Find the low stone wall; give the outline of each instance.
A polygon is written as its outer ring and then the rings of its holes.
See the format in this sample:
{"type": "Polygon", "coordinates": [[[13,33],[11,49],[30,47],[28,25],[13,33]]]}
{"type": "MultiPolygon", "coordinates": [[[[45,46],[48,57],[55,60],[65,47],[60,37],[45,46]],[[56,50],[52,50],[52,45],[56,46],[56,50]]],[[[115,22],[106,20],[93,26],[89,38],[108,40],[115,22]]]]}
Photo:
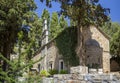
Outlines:
{"type": "Polygon", "coordinates": [[[47,78],[43,77],[40,83],[55,83],[54,80],[54,78],[47,78]]]}
{"type": "Polygon", "coordinates": [[[95,69],[91,68],[87,71],[91,74],[103,74],[103,69],[95,69]]]}
{"type": "Polygon", "coordinates": [[[57,74],[59,75],[54,75],[54,77],[52,78],[43,78],[43,79],[42,83],[120,83],[120,77],[112,74],[63,74],[65,75],[57,74]]]}
{"type": "Polygon", "coordinates": [[[51,78],[43,78],[42,83],[120,83],[120,75],[116,75],[112,73],[106,73],[106,74],[102,72],[104,70],[100,69],[89,69],[89,74],[88,71],[88,67],[83,66],[79,66],[77,67],[73,67],[70,69],[70,73],[72,74],[57,74],[55,75],[51,78]]]}
{"type": "Polygon", "coordinates": [[[71,67],[70,69],[70,73],[73,74],[87,74],[88,72],[88,67],[84,66],[78,66],[76,67],[71,67]]]}

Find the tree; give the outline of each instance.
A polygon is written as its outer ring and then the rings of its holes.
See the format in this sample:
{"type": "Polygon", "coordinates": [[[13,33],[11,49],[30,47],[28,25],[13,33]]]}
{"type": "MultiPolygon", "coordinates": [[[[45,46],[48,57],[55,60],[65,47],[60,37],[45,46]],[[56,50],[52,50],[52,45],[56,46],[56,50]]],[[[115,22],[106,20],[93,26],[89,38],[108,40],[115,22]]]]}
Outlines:
{"type": "Polygon", "coordinates": [[[71,19],[70,20],[70,26],[76,26],[76,22],[71,19]]]}
{"type": "Polygon", "coordinates": [[[49,10],[44,9],[42,15],[41,16],[43,23],[46,18],[47,22],[48,26],[49,26],[50,19],[50,15],[48,11],[49,10]]]}
{"type": "MultiPolygon", "coordinates": [[[[117,27],[118,28],[118,31],[115,32],[112,37],[111,42],[110,42],[110,52],[111,52],[112,56],[117,56],[117,57],[120,57],[120,24],[119,27],[117,27]]],[[[116,25],[117,26],[117,25],[116,25]]]]}
{"type": "MultiPolygon", "coordinates": [[[[40,61],[41,58],[38,60],[34,62],[32,59],[36,54],[39,50],[41,46],[40,43],[41,43],[40,40],[41,42],[42,32],[42,26],[43,28],[42,23],[42,19],[39,19],[35,14],[34,19],[35,20],[31,22],[33,23],[27,24],[31,27],[29,31],[27,31],[27,41],[25,40],[26,41],[22,41],[24,40],[24,36],[23,36],[21,44],[21,46],[19,45],[21,47],[19,47],[21,50],[19,54],[18,63],[19,64],[24,62],[24,64],[23,64],[19,66],[18,66],[16,70],[19,72],[22,71],[21,73],[26,72],[24,71],[28,70],[27,73],[28,73],[28,77],[26,78],[29,78],[28,81],[30,83],[34,83],[32,82],[31,82],[30,75],[29,76],[30,70],[33,64],[39,61],[40,61]],[[20,69],[22,70],[19,70],[20,69]]],[[[20,50],[16,51],[19,52],[19,51],[20,50]]]]}
{"type": "Polygon", "coordinates": [[[119,56],[120,55],[119,51],[120,49],[120,45],[119,47],[120,43],[120,39],[119,41],[120,37],[119,38],[120,33],[120,24],[115,22],[113,22],[110,24],[106,23],[103,27],[100,28],[111,38],[110,41],[110,52],[113,57],[119,56]]]}
{"type": "Polygon", "coordinates": [[[64,30],[64,29],[68,27],[67,21],[64,19],[66,17],[63,15],[61,15],[59,19],[59,23],[60,29],[59,27],[60,31],[60,32],[64,30]]]}
{"type": "Polygon", "coordinates": [[[66,20],[64,19],[64,15],[61,15],[59,19],[58,17],[58,13],[57,12],[53,12],[52,15],[52,17],[50,23],[50,39],[57,37],[65,28],[67,28],[68,25],[66,20]]]}
{"type": "Polygon", "coordinates": [[[104,23],[106,24],[102,27],[101,28],[108,36],[112,38],[115,33],[119,30],[120,24],[115,22],[110,22],[112,23],[104,23]]]}
{"type": "MultiPolygon", "coordinates": [[[[111,59],[115,60],[119,64],[120,67],[120,29],[119,29],[119,31],[116,32],[113,36],[113,37],[110,43],[110,53],[111,53],[112,57],[111,59]]],[[[119,27],[120,28],[120,27],[119,27]]]]}
{"type": "MultiPolygon", "coordinates": [[[[8,59],[10,59],[10,54],[12,50],[13,46],[14,48],[14,42],[15,44],[17,38],[17,34],[21,29],[22,31],[22,21],[24,20],[28,21],[31,16],[32,16],[31,13],[32,15],[31,11],[35,10],[36,6],[34,2],[32,1],[34,0],[28,0],[26,1],[22,0],[20,1],[16,0],[12,0],[4,1],[6,0],[1,0],[0,7],[1,5],[0,10],[0,27],[2,30],[1,32],[0,30],[1,38],[0,36],[1,40],[1,44],[0,42],[1,46],[2,46],[0,51],[2,54],[3,55],[8,59]]],[[[3,70],[6,70],[6,66],[7,67],[5,62],[3,62],[3,70]]]]}
{"type": "MultiPolygon", "coordinates": [[[[4,0],[1,0],[0,3],[0,39],[1,37],[0,44],[0,49],[1,57],[3,54],[4,59],[2,58],[0,58],[0,63],[2,66],[2,70],[5,72],[9,70],[10,70],[10,66],[11,66],[9,63],[10,59],[10,55],[13,50],[13,48],[16,42],[17,42],[18,34],[19,32],[23,30],[22,25],[23,27],[23,22],[25,21],[27,23],[31,22],[33,19],[32,17],[34,13],[33,12],[36,8],[36,6],[33,0],[6,0],[8,1],[4,0]]],[[[5,78],[2,82],[4,83],[5,78]]],[[[8,74],[8,73],[6,75],[10,76],[8,74]]]]}
{"type": "Polygon", "coordinates": [[[58,16],[59,15],[55,12],[53,12],[52,15],[50,23],[50,39],[54,38],[58,35],[59,31],[58,16]]]}
{"type": "MultiPolygon", "coordinates": [[[[11,59],[10,61],[6,58],[4,56],[0,55],[0,59],[1,57],[3,61],[4,59],[10,66],[7,72],[3,72],[1,69],[0,74],[3,76],[0,76],[0,80],[1,79],[7,80],[5,81],[11,83],[16,83],[17,81],[15,77],[22,76],[22,75],[25,71],[28,72],[30,72],[25,70],[29,70],[34,63],[40,61],[40,59],[37,61],[33,62],[32,59],[32,58],[37,52],[41,46],[39,44],[39,40],[41,39],[42,25],[41,27],[42,23],[41,19],[39,19],[36,15],[32,16],[34,17],[34,21],[33,19],[32,23],[27,24],[32,28],[27,28],[28,26],[25,27],[25,30],[19,32],[18,35],[17,41],[14,47],[13,52],[11,55],[14,55],[18,57],[14,59],[11,59]],[[8,79],[5,79],[6,78],[8,79]]],[[[26,24],[25,21],[24,24],[26,24]]]]}

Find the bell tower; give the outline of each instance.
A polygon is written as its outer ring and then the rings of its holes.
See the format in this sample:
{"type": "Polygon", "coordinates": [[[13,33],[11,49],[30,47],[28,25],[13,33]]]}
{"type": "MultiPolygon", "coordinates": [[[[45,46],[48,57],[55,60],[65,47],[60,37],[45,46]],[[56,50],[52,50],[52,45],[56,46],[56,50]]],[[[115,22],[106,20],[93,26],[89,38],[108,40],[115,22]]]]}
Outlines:
{"type": "Polygon", "coordinates": [[[45,18],[43,25],[42,38],[42,43],[41,44],[42,46],[48,43],[48,31],[47,20],[45,18]]]}
{"type": "Polygon", "coordinates": [[[47,20],[45,18],[43,25],[42,39],[41,46],[43,46],[44,46],[43,49],[42,50],[42,54],[41,52],[42,57],[44,57],[42,61],[43,67],[42,69],[45,70],[47,70],[47,54],[48,56],[47,52],[48,51],[47,48],[48,47],[43,45],[46,45],[48,42],[48,31],[47,20]]]}

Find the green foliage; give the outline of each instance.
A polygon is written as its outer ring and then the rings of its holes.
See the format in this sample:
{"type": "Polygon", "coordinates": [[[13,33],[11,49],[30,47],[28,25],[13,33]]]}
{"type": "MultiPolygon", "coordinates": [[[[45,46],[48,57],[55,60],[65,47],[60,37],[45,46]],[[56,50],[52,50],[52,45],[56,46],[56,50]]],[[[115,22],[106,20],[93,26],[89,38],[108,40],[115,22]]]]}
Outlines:
{"type": "MultiPolygon", "coordinates": [[[[2,81],[3,80],[7,80],[7,82],[11,82],[10,76],[9,78],[7,74],[8,73],[3,72],[1,68],[0,69],[0,80],[2,81]]],[[[1,81],[0,83],[2,83],[1,81]]]]}
{"type": "Polygon", "coordinates": [[[113,39],[111,40],[110,51],[113,56],[119,56],[120,58],[120,30],[113,35],[113,39]]]}
{"type": "Polygon", "coordinates": [[[41,70],[40,72],[40,76],[49,76],[50,75],[49,72],[48,72],[45,70],[41,70]]]}
{"type": "Polygon", "coordinates": [[[62,70],[58,73],[61,74],[68,74],[68,71],[66,70],[62,70]]]}
{"type": "Polygon", "coordinates": [[[63,15],[61,15],[59,19],[59,23],[60,29],[59,27],[61,33],[66,27],[68,27],[67,21],[65,20],[65,16],[63,15]]]}
{"type": "Polygon", "coordinates": [[[49,71],[50,75],[58,74],[58,70],[54,69],[50,69],[49,71]]]}
{"type": "Polygon", "coordinates": [[[99,0],[95,1],[97,0],[71,0],[73,1],[69,0],[63,0],[65,1],[61,0],[53,0],[56,1],[61,2],[61,13],[67,16],[74,21],[78,23],[76,24],[79,25],[83,27],[83,26],[87,26],[91,24],[101,26],[105,23],[103,22],[109,21],[108,13],[110,12],[108,8],[104,8],[99,4],[99,0]]]}
{"type": "Polygon", "coordinates": [[[76,51],[77,39],[77,28],[73,27],[74,28],[67,28],[62,32],[61,33],[56,39],[56,45],[59,51],[59,52],[63,57],[63,59],[67,65],[75,66],[79,64],[79,60],[77,59],[79,59],[76,54],[75,49],[76,51]]]}
{"type": "MultiPolygon", "coordinates": [[[[30,20],[32,17],[34,13],[30,13],[36,9],[36,6],[33,0],[6,0],[8,1],[4,0],[1,0],[0,3],[0,30],[1,28],[0,33],[0,40],[1,38],[0,43],[0,53],[4,56],[9,60],[10,60],[10,53],[11,53],[14,46],[18,37],[18,32],[22,30],[23,21],[27,21],[25,22],[28,23],[32,20],[30,20]]],[[[3,70],[6,70],[7,69],[7,65],[6,62],[3,61],[3,70]]]]}
{"type": "Polygon", "coordinates": [[[57,31],[59,31],[58,20],[58,15],[55,11],[54,13],[53,11],[52,16],[50,23],[50,37],[51,39],[56,37],[57,36],[59,32],[57,31]]]}
{"type": "Polygon", "coordinates": [[[70,26],[77,26],[77,22],[76,22],[71,19],[70,20],[70,26]]]}
{"type": "Polygon", "coordinates": [[[27,70],[36,62],[40,61],[40,59],[37,61],[33,62],[31,59],[34,55],[38,49],[40,47],[39,42],[41,36],[42,28],[42,24],[41,19],[39,19],[37,15],[33,12],[36,8],[36,6],[34,2],[34,0],[1,0],[0,3],[0,39],[1,37],[0,44],[0,53],[3,55],[0,55],[0,64],[2,65],[2,69],[0,71],[2,73],[1,76],[0,81],[4,81],[7,83],[15,83],[16,79],[16,77],[22,76],[23,72],[27,70]],[[12,56],[10,61],[10,55],[13,56],[11,55],[17,56],[17,58],[13,60],[12,56]]]}
{"type": "Polygon", "coordinates": [[[49,26],[50,19],[50,15],[47,9],[44,9],[42,15],[41,14],[42,22],[43,23],[46,18],[47,21],[47,25],[49,26]]]}
{"type": "Polygon", "coordinates": [[[64,18],[64,15],[61,15],[59,19],[58,17],[58,13],[57,12],[53,12],[52,15],[52,17],[50,23],[50,39],[52,39],[56,37],[68,26],[67,22],[64,18]]]}
{"type": "Polygon", "coordinates": [[[120,24],[118,23],[112,22],[111,25],[106,23],[103,27],[100,28],[111,38],[110,41],[110,52],[112,56],[120,56],[120,24]]]}
{"type": "Polygon", "coordinates": [[[104,23],[106,24],[102,27],[101,28],[103,31],[104,32],[110,37],[112,38],[115,33],[119,30],[120,26],[120,24],[115,22],[111,22],[113,23],[104,23]]]}

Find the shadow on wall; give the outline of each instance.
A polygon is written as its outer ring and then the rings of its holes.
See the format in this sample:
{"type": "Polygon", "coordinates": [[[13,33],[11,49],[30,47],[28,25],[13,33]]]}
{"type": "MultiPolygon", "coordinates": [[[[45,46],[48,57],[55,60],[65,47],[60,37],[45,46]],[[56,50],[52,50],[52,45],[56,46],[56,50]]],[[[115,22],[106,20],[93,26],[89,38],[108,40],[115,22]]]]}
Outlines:
{"type": "Polygon", "coordinates": [[[102,68],[102,57],[103,49],[102,49],[97,41],[93,39],[88,39],[85,44],[85,49],[86,61],[86,65],[90,68],[102,68]]]}
{"type": "Polygon", "coordinates": [[[99,41],[98,42],[96,38],[93,39],[93,37],[92,39],[93,35],[97,35],[95,34],[93,34],[90,29],[90,27],[87,27],[83,29],[84,33],[83,31],[84,39],[85,51],[84,49],[85,53],[86,61],[86,65],[90,68],[102,68],[103,67],[102,63],[103,65],[102,60],[103,52],[103,48],[100,46],[99,41]]]}

